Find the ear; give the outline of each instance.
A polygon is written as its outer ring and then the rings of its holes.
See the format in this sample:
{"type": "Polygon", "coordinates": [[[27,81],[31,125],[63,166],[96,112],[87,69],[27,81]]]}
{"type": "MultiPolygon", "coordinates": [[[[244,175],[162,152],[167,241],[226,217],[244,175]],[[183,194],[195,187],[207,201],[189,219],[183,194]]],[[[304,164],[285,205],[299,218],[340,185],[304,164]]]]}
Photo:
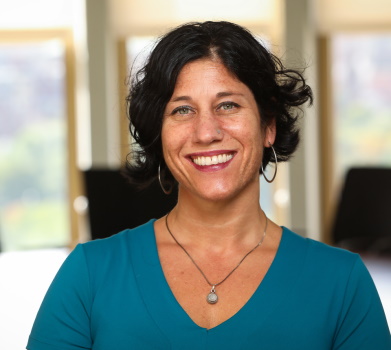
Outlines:
{"type": "Polygon", "coordinates": [[[274,118],[266,128],[265,131],[264,142],[263,140],[264,147],[265,147],[269,148],[271,143],[272,146],[274,144],[276,136],[276,125],[275,120],[274,118]],[[270,141],[270,144],[269,143],[270,141]]]}

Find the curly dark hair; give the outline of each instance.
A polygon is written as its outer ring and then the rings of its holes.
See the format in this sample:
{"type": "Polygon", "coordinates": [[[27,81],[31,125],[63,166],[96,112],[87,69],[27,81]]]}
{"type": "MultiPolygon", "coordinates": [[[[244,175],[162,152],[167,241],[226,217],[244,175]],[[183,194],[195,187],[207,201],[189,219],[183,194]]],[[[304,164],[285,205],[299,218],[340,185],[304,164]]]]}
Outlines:
{"type": "Polygon", "coordinates": [[[264,148],[262,163],[264,170],[269,162],[287,161],[297,148],[299,141],[298,119],[302,111],[300,107],[309,100],[311,105],[313,100],[311,88],[307,85],[301,72],[285,68],[279,59],[267,50],[248,30],[238,25],[226,21],[216,22],[209,21],[201,23],[189,23],[176,28],[160,38],[145,65],[132,80],[129,94],[127,100],[130,123],[129,129],[136,145],[128,156],[124,172],[131,182],[141,187],[149,185],[157,176],[159,165],[161,169],[163,184],[172,187],[176,182],[164,162],[162,148],[161,133],[164,110],[173,93],[179,73],[186,64],[202,58],[218,58],[234,76],[249,87],[253,94],[259,109],[262,127],[265,127],[275,120],[276,127],[276,138],[273,146],[277,155],[275,160],[270,148],[264,148]]]}

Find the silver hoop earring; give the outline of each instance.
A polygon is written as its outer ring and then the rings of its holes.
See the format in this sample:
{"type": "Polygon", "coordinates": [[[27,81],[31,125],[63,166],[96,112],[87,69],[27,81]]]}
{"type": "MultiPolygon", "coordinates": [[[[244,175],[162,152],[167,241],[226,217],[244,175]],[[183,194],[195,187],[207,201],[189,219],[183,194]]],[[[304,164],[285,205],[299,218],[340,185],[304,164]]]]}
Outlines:
{"type": "Polygon", "coordinates": [[[275,164],[275,171],[273,177],[270,179],[269,179],[265,176],[265,172],[263,168],[263,164],[261,164],[261,166],[262,174],[264,178],[268,183],[272,183],[274,180],[277,174],[278,163],[277,160],[277,156],[272,144],[269,141],[269,144],[274,154],[275,164]]]}
{"type": "Polygon", "coordinates": [[[172,191],[172,187],[169,188],[169,190],[166,190],[163,185],[161,180],[160,169],[160,165],[159,163],[158,170],[158,180],[161,188],[163,192],[167,195],[169,195],[172,191]]]}

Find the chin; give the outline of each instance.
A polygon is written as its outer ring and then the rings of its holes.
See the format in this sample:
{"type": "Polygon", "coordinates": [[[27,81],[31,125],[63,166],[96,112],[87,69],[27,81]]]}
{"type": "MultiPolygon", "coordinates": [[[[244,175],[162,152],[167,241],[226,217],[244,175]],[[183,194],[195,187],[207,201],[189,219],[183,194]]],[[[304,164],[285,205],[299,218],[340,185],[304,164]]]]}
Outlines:
{"type": "Polygon", "coordinates": [[[207,181],[195,181],[192,183],[181,182],[179,187],[180,191],[179,197],[183,195],[191,201],[191,197],[197,197],[207,201],[215,202],[222,201],[222,202],[231,200],[242,196],[245,197],[252,197],[255,191],[259,191],[259,175],[253,177],[255,178],[247,181],[237,181],[237,179],[231,178],[230,180],[226,179],[222,181],[213,181],[211,178],[207,181]]]}
{"type": "Polygon", "coordinates": [[[236,190],[231,187],[227,188],[222,188],[215,186],[212,191],[210,186],[208,186],[208,188],[198,191],[196,191],[192,192],[192,193],[205,200],[212,202],[222,202],[231,200],[239,196],[242,191],[238,189],[236,189],[236,190]]]}

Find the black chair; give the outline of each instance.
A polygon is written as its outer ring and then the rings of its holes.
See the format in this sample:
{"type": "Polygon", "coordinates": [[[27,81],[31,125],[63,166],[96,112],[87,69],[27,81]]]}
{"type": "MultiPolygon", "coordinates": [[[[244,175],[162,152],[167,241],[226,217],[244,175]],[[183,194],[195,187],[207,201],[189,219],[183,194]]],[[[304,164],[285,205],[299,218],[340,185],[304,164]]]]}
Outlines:
{"type": "Polygon", "coordinates": [[[348,171],[336,213],[332,235],[336,245],[359,253],[372,253],[378,255],[391,255],[391,168],[353,168],[348,171]]]}
{"type": "Polygon", "coordinates": [[[94,239],[107,237],[119,232],[124,229],[136,227],[146,222],[152,218],[158,218],[169,212],[175,205],[177,201],[177,188],[169,195],[164,194],[157,181],[153,183],[147,189],[139,191],[130,185],[120,172],[120,169],[115,170],[103,169],[91,169],[84,172],[84,179],[85,191],[88,202],[88,216],[91,234],[91,238],[94,239]]]}

